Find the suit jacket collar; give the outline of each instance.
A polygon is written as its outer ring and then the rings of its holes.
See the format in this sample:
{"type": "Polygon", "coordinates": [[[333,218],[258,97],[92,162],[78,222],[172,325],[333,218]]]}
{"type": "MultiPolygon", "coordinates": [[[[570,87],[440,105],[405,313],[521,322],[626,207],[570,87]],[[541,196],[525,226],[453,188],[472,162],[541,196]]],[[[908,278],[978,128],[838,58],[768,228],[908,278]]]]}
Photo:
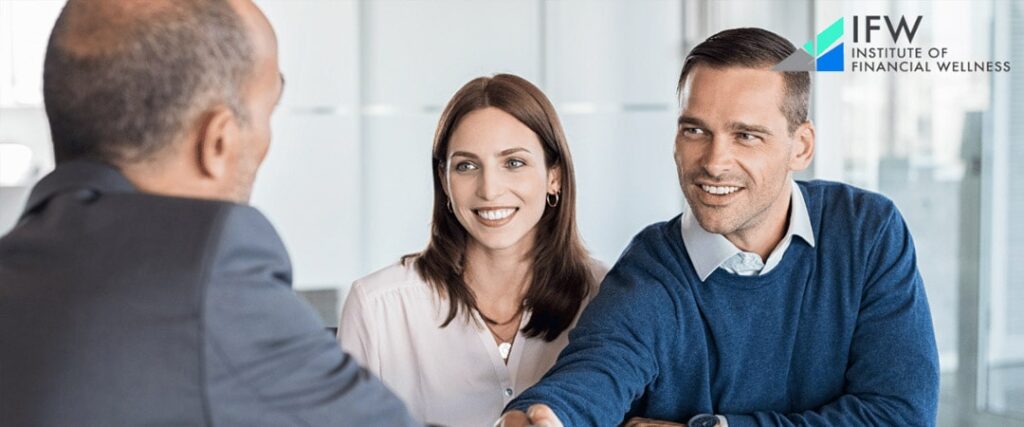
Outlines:
{"type": "Polygon", "coordinates": [[[43,205],[54,196],[60,193],[77,190],[85,190],[96,194],[136,192],[138,191],[119,170],[108,164],[89,160],[75,160],[61,164],[34,186],[22,215],[23,218],[43,205]]]}

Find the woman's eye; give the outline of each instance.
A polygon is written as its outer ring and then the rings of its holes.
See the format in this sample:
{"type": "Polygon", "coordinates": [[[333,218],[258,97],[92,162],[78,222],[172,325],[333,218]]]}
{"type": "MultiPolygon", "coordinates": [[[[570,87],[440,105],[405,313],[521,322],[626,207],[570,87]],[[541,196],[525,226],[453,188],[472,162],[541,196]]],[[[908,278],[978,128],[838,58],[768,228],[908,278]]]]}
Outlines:
{"type": "Polygon", "coordinates": [[[519,159],[509,159],[507,162],[507,166],[510,168],[518,168],[524,166],[525,166],[525,162],[519,159]]]}
{"type": "Polygon", "coordinates": [[[456,165],[455,170],[458,172],[464,172],[473,170],[478,169],[476,165],[470,162],[461,162],[456,165]]]}

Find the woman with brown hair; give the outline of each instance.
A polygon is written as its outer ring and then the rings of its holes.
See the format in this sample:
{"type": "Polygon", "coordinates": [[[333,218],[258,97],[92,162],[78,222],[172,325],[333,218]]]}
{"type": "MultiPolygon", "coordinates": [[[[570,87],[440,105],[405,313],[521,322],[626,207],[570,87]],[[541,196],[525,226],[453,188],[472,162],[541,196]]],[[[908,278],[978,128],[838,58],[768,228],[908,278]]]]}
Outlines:
{"type": "Polygon", "coordinates": [[[454,95],[442,114],[434,139],[432,165],[435,195],[430,243],[423,252],[404,256],[400,262],[354,282],[339,321],[339,338],[344,348],[406,401],[411,412],[423,422],[457,426],[480,426],[493,424],[509,400],[536,382],[554,364],[581,309],[594,295],[607,269],[589,256],[578,235],[575,216],[576,192],[572,162],[561,125],[551,103],[538,88],[515,75],[501,74],[471,80],[454,95]]]}

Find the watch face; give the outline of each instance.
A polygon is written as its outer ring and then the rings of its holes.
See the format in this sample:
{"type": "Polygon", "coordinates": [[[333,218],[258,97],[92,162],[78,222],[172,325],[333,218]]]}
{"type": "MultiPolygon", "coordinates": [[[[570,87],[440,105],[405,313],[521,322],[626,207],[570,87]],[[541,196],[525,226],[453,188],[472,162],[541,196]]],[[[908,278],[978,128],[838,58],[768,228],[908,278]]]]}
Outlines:
{"type": "Polygon", "coordinates": [[[713,415],[701,415],[691,420],[688,427],[714,427],[719,425],[719,420],[717,416],[713,415]]]}

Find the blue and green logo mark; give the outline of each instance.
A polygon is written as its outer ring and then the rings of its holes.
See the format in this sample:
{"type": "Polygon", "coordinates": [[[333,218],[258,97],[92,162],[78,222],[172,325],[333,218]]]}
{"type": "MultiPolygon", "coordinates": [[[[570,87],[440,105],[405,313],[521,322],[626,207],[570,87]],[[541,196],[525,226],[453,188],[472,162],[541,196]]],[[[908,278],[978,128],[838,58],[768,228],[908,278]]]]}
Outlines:
{"type": "Polygon", "coordinates": [[[844,19],[840,17],[826,29],[818,34],[816,38],[809,40],[806,44],[774,67],[774,71],[844,71],[844,43],[839,41],[844,32],[844,19]],[[833,46],[838,41],[837,45],[833,46]]]}

